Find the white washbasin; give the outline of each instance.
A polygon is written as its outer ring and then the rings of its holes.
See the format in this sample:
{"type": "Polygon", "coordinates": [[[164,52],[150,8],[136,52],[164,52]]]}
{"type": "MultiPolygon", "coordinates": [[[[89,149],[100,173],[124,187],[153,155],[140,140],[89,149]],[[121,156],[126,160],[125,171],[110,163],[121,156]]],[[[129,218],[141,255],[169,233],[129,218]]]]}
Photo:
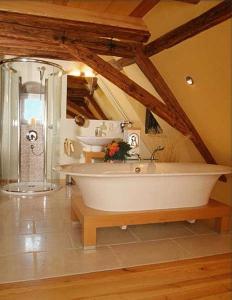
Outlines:
{"type": "Polygon", "coordinates": [[[104,136],[100,137],[92,136],[77,136],[77,138],[85,148],[83,149],[86,151],[90,151],[95,152],[102,151],[103,147],[104,146],[110,143],[114,140],[119,140],[121,139],[117,137],[104,136]],[[88,147],[85,147],[86,146],[88,147]]]}

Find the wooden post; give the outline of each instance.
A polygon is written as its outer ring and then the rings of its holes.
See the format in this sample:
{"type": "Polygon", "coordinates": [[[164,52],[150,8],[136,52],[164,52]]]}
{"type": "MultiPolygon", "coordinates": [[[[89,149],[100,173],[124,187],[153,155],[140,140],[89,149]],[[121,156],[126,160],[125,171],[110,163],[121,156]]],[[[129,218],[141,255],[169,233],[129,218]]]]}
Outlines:
{"type": "Polygon", "coordinates": [[[82,230],[82,240],[84,248],[84,249],[95,248],[96,246],[96,227],[94,227],[94,224],[90,224],[86,222],[86,223],[84,222],[82,230]]]}
{"type": "Polygon", "coordinates": [[[226,216],[220,218],[216,218],[215,223],[215,229],[220,233],[224,233],[229,231],[230,225],[230,217],[226,216]]]}
{"type": "Polygon", "coordinates": [[[159,72],[149,58],[145,55],[144,51],[138,47],[136,55],[136,62],[139,67],[144,74],[148,79],[166,104],[173,110],[177,117],[182,120],[185,125],[190,137],[190,138],[207,163],[217,163],[213,157],[202,139],[192,123],[184,111],[181,107],[178,101],[169,87],[159,72]]]}

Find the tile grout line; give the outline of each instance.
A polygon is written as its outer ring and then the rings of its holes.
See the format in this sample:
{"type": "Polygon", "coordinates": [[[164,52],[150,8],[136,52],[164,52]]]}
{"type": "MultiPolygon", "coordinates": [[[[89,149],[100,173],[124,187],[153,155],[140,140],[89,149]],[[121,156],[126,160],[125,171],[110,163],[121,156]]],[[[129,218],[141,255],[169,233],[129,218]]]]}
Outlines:
{"type": "Polygon", "coordinates": [[[175,240],[177,239],[170,238],[170,240],[176,244],[179,248],[185,251],[188,255],[192,256],[192,254],[179,243],[175,240]]]}
{"type": "Polygon", "coordinates": [[[132,229],[128,227],[128,230],[132,236],[137,240],[135,241],[139,241],[137,242],[141,241],[140,237],[136,235],[136,234],[132,229]]]}
{"type": "Polygon", "coordinates": [[[108,246],[116,260],[119,264],[120,268],[123,268],[123,264],[120,258],[115,252],[111,246],[108,246]]]}
{"type": "Polygon", "coordinates": [[[83,248],[83,245],[79,246],[75,246],[75,244],[71,235],[70,232],[67,231],[66,234],[67,234],[69,239],[71,243],[72,248],[71,246],[71,248],[67,248],[67,249],[71,249],[78,250],[83,248]]]}

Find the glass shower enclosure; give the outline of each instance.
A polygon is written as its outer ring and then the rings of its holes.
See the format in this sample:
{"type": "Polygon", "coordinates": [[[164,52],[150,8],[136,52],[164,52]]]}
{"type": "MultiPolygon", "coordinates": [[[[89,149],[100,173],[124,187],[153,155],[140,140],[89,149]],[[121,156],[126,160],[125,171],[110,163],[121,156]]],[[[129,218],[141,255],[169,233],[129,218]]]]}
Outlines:
{"type": "Polygon", "coordinates": [[[29,58],[17,58],[2,60],[0,63],[0,163],[0,189],[6,192],[23,193],[30,193],[45,192],[53,190],[58,187],[59,176],[53,169],[58,162],[59,156],[59,128],[60,124],[62,69],[60,66],[50,62],[29,58]]]}

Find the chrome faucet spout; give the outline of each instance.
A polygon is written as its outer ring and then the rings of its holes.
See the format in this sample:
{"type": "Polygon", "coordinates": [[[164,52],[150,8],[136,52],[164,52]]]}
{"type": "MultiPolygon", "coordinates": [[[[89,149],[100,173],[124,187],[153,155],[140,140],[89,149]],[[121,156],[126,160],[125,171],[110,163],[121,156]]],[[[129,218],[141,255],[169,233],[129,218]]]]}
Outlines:
{"type": "Polygon", "coordinates": [[[120,123],[120,126],[123,133],[124,131],[124,130],[126,126],[131,127],[132,126],[132,122],[130,121],[124,121],[120,123]]]}

